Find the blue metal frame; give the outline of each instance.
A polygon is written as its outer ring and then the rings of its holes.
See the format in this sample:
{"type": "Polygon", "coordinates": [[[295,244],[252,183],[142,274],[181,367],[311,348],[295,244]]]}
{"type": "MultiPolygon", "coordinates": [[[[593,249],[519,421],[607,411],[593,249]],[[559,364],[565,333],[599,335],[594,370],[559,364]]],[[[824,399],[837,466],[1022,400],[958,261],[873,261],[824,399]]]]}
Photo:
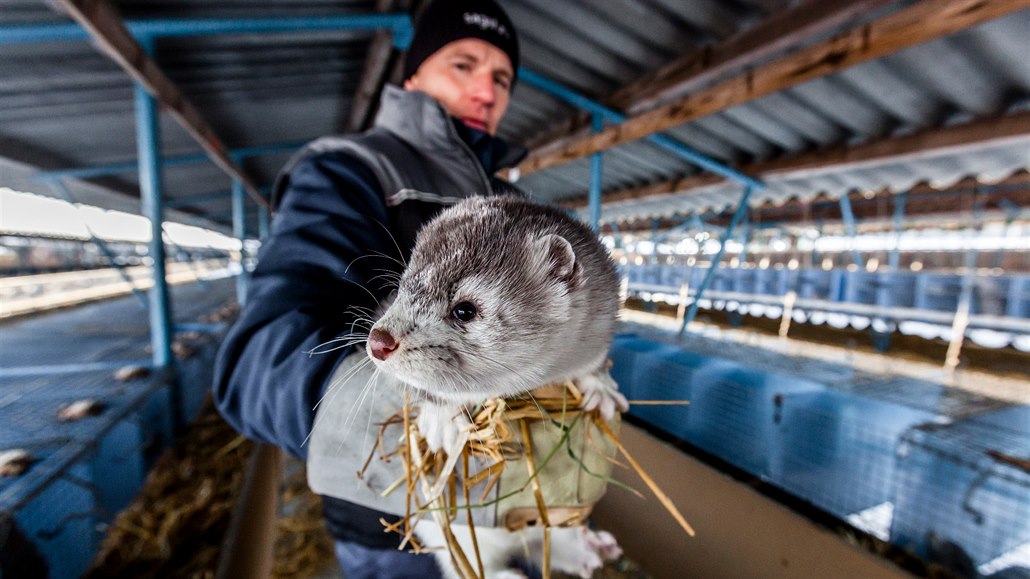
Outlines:
{"type": "MultiPolygon", "coordinates": [[[[602,117],[604,121],[617,124],[626,121],[626,116],[560,85],[552,80],[532,71],[520,67],[518,76],[520,81],[557,97],[580,109],[602,117]]],[[[673,138],[660,134],[646,136],[644,139],[665,149],[701,168],[721,176],[741,183],[757,190],[765,189],[766,185],[760,181],[723,165],[696,151],[687,145],[673,138]]]]}
{"type": "MultiPolygon", "coordinates": [[[[752,233],[751,220],[751,212],[749,208],[745,206],[744,209],[744,214],[741,219],[743,220],[743,225],[741,229],[741,241],[742,248],[738,258],[740,264],[745,263],[747,258],[747,246],[752,233]]],[[[727,241],[730,237],[726,237],[727,241]]]]}
{"type": "Polygon", "coordinates": [[[246,301],[247,280],[245,247],[246,225],[246,208],[245,204],[246,192],[242,182],[234,180],[232,186],[232,210],[233,236],[240,241],[240,260],[239,264],[241,269],[236,278],[236,289],[237,301],[240,306],[244,305],[246,301]]]}
{"type": "Polygon", "coordinates": [[[258,235],[260,240],[264,240],[268,237],[270,230],[270,210],[268,207],[260,206],[258,208],[258,235]]]}
{"type": "MultiPolygon", "coordinates": [[[[405,50],[410,43],[413,31],[409,15],[401,13],[383,14],[375,14],[286,18],[196,19],[127,20],[125,25],[129,32],[139,40],[164,37],[203,36],[226,34],[312,31],[367,30],[389,29],[392,33],[394,48],[405,50]]],[[[83,41],[89,39],[89,34],[76,23],[53,23],[49,24],[14,25],[0,26],[0,44],[13,44],[64,41],[83,41]]]]}
{"type": "MultiPolygon", "coordinates": [[[[150,301],[149,310],[153,364],[160,369],[166,367],[172,362],[169,292],[166,277],[165,250],[163,239],[163,198],[159,146],[158,119],[155,101],[143,87],[137,84],[134,89],[135,93],[136,123],[140,189],[144,216],[150,220],[151,240],[149,246],[149,255],[152,260],[154,284],[149,293],[150,301]]],[[[144,49],[149,53],[153,53],[153,42],[145,42],[144,49]]]]}
{"type": "Polygon", "coordinates": [[[117,369],[128,366],[135,366],[149,368],[153,367],[151,360],[143,359],[136,359],[132,360],[120,360],[74,364],[38,366],[27,366],[0,368],[0,378],[6,379],[81,373],[117,369]]]}
{"type": "Polygon", "coordinates": [[[893,219],[893,227],[895,239],[895,243],[888,257],[889,271],[893,273],[899,271],[900,261],[900,242],[902,234],[902,227],[904,218],[907,195],[907,191],[902,191],[896,195],[894,199],[895,205],[893,219]]]}
{"type": "MultiPolygon", "coordinates": [[[[603,183],[603,152],[596,152],[591,157],[591,178],[589,194],[589,222],[594,231],[598,233],[600,226],[602,185],[603,183]]],[[[600,132],[604,127],[604,119],[603,115],[595,113],[592,117],[592,128],[594,132],[600,132]]]]}
{"type": "Polygon", "coordinates": [[[735,228],[747,210],[747,203],[753,191],[753,187],[747,186],[720,242],[720,247],[695,295],[690,307],[679,329],[679,335],[683,337],[688,326],[696,316],[702,294],[708,287],[721,260],[726,248],[726,241],[731,239],[735,228]]]}
{"type": "MultiPolygon", "coordinates": [[[[732,238],[733,231],[752,192],[767,187],[764,183],[721,164],[696,151],[682,142],[662,134],[651,134],[643,139],[661,147],[703,169],[742,184],[747,188],[720,243],[720,248],[695,296],[694,301],[680,329],[680,336],[684,333],[687,326],[694,318],[701,296],[709,284],[723,256],[726,241],[732,238]]],[[[569,89],[539,74],[524,68],[519,68],[519,77],[522,82],[548,93],[594,115],[595,131],[598,120],[621,124],[626,120],[626,116],[569,89]]],[[[656,238],[653,232],[652,239],[656,238]]]]}
{"type": "MultiPolygon", "coordinates": [[[[91,167],[71,168],[37,172],[32,176],[37,179],[72,178],[91,178],[116,174],[137,172],[140,161],[136,160],[91,167]]],[[[241,159],[270,154],[294,151],[304,146],[307,142],[293,142],[231,150],[227,152],[231,157],[241,159]]],[[[166,157],[161,157],[161,162],[164,167],[176,167],[210,162],[210,157],[205,154],[192,154],[166,157]]]]}
{"type": "MultiPolygon", "coordinates": [[[[846,192],[839,198],[839,203],[845,228],[846,234],[854,241],[857,236],[857,227],[856,222],[848,194],[846,192]]],[[[852,263],[860,267],[864,267],[864,263],[858,250],[852,246],[851,253],[852,263]]]]}

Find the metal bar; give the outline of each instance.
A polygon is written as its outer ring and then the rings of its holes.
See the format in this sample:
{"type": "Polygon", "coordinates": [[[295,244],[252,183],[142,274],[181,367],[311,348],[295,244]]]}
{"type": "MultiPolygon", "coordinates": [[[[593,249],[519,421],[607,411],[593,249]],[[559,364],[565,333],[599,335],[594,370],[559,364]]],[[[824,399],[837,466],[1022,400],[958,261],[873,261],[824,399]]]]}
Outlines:
{"type": "MultiPolygon", "coordinates": [[[[108,259],[111,265],[128,285],[130,290],[144,309],[147,310],[149,306],[146,294],[136,287],[134,282],[127,272],[125,266],[118,263],[114,254],[107,245],[105,241],[98,237],[88,223],[83,222],[91,241],[108,259]]],[[[47,183],[58,195],[73,205],[76,201],[70,192],[59,179],[48,179],[47,183]]]]}
{"type": "Polygon", "coordinates": [[[973,293],[977,258],[979,253],[972,240],[979,235],[982,224],[981,215],[985,200],[980,187],[975,187],[974,192],[974,202],[970,214],[969,224],[966,234],[969,244],[964,257],[964,269],[961,279],[960,292],[952,325],[952,336],[945,356],[944,367],[946,371],[952,372],[958,367],[965,334],[969,324],[969,319],[973,312],[973,293]]]}
{"type": "Polygon", "coordinates": [[[39,366],[23,366],[0,368],[0,377],[5,379],[64,375],[117,369],[127,366],[152,367],[152,361],[148,359],[136,359],[132,360],[117,360],[113,361],[39,366]]]}
{"type": "Polygon", "coordinates": [[[220,332],[226,328],[226,323],[177,323],[174,327],[175,332],[179,333],[182,332],[215,333],[220,332]]]}
{"type": "Polygon", "coordinates": [[[232,212],[233,234],[240,242],[239,259],[240,270],[236,278],[236,292],[238,304],[242,306],[246,301],[246,290],[247,280],[245,246],[244,247],[246,233],[245,224],[246,216],[245,199],[246,193],[242,183],[234,179],[232,187],[232,212]]]}
{"type": "Polygon", "coordinates": [[[691,224],[699,231],[697,232],[702,232],[706,230],[705,224],[702,220],[699,214],[695,211],[696,212],[691,213],[690,218],[691,224]]]}
{"type": "Polygon", "coordinates": [[[747,257],[747,245],[752,232],[750,217],[751,217],[751,213],[749,209],[745,207],[745,214],[742,218],[744,221],[741,230],[741,251],[738,257],[738,264],[745,264],[747,257]]]}
{"type": "Polygon", "coordinates": [[[895,205],[893,219],[894,245],[891,250],[888,259],[889,267],[889,271],[893,273],[898,271],[900,264],[900,244],[905,211],[905,205],[907,197],[907,191],[903,191],[895,195],[894,201],[895,205]]]}
{"type": "MultiPolygon", "coordinates": [[[[589,223],[595,232],[599,231],[600,218],[601,214],[601,205],[603,170],[603,153],[599,152],[591,155],[591,177],[589,193],[589,223]]],[[[603,115],[595,113],[592,118],[592,128],[596,133],[604,129],[604,119],[603,115]]]]}
{"type": "MultiPolygon", "coordinates": [[[[626,121],[628,117],[569,89],[548,78],[520,66],[519,75],[520,81],[561,99],[576,107],[601,117],[606,121],[616,124],[626,121]]],[[[766,188],[764,183],[717,162],[675,139],[662,134],[652,134],[643,139],[657,145],[701,168],[726,178],[739,182],[752,188],[760,190],[766,188]]]]}
{"type": "MultiPolygon", "coordinates": [[[[138,159],[136,160],[91,167],[71,168],[37,172],[32,176],[37,179],[70,178],[91,178],[110,175],[135,172],[138,168],[138,159]]],[[[271,154],[294,151],[304,146],[306,142],[292,142],[280,144],[230,150],[227,153],[234,158],[246,158],[271,154]]],[[[175,167],[210,162],[210,157],[205,154],[194,154],[163,157],[161,161],[164,167],[175,167]]]]}
{"type": "MultiPolygon", "coordinates": [[[[261,33],[312,31],[363,30],[387,29],[392,30],[394,47],[405,49],[410,44],[412,28],[409,16],[403,13],[385,14],[376,14],[286,18],[215,19],[184,19],[130,20],[125,22],[126,29],[136,38],[149,37],[207,36],[225,34],[261,33]]],[[[75,23],[50,23],[0,26],[0,44],[14,44],[65,41],[79,41],[88,40],[89,34],[75,23]]]]}
{"type": "Polygon", "coordinates": [[[656,244],[660,241],[666,241],[672,234],[691,228],[695,222],[693,218],[697,214],[693,213],[682,218],[682,222],[661,232],[653,239],[656,244]]]}
{"type": "MultiPolygon", "coordinates": [[[[154,366],[161,368],[167,367],[172,361],[169,292],[166,277],[165,249],[163,239],[163,201],[161,171],[159,151],[158,115],[154,98],[140,85],[136,84],[134,88],[135,94],[136,124],[140,190],[143,207],[143,215],[150,220],[151,240],[149,244],[149,254],[152,260],[154,284],[149,293],[150,301],[149,313],[153,362],[154,366]]],[[[148,41],[142,45],[148,53],[153,53],[153,43],[148,41]]]]}
{"type": "Polygon", "coordinates": [[[168,200],[165,204],[166,207],[177,207],[195,205],[207,203],[215,201],[223,201],[232,194],[231,190],[217,191],[219,192],[208,193],[168,200]]]}
{"type": "Polygon", "coordinates": [[[844,192],[839,199],[839,204],[846,233],[852,239],[851,255],[852,263],[860,267],[864,266],[861,256],[854,246],[854,241],[857,236],[856,220],[852,208],[848,194],[844,192]]]}
{"type": "Polygon", "coordinates": [[[266,240],[270,231],[270,210],[268,207],[260,206],[258,208],[258,232],[260,240],[266,240]]]}
{"type": "Polygon", "coordinates": [[[705,291],[708,287],[718,267],[726,248],[726,241],[731,240],[735,228],[747,210],[747,203],[754,189],[749,186],[745,190],[721,240],[719,249],[695,294],[694,299],[679,329],[679,335],[683,337],[687,328],[696,316],[700,301],[705,291]]]}

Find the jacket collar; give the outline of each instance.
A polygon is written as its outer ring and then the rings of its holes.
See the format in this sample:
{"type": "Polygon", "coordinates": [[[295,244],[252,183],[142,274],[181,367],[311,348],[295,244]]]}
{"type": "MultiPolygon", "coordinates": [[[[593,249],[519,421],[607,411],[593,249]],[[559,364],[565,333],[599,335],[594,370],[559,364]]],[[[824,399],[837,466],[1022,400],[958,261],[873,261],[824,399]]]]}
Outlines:
{"type": "Polygon", "coordinates": [[[474,151],[488,173],[516,164],[526,156],[526,149],[474,130],[455,126],[455,121],[436,100],[427,94],[419,91],[408,91],[392,85],[385,85],[382,93],[380,108],[375,120],[375,126],[383,128],[416,147],[434,153],[454,153],[456,145],[455,139],[462,141],[474,151]],[[492,151],[484,156],[479,151],[492,151]]]}

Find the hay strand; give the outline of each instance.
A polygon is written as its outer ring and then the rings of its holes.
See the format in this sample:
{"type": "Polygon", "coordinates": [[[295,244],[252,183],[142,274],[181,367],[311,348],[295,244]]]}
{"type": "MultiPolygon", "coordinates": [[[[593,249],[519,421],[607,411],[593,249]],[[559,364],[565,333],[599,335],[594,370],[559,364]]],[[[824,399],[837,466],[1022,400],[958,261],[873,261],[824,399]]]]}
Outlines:
{"type": "Polygon", "coordinates": [[[608,426],[601,420],[594,420],[598,426],[614,443],[618,449],[632,466],[637,473],[670,514],[690,537],[695,537],[695,532],[679,511],[668,497],[653,480],[628,452],[608,426]]]}

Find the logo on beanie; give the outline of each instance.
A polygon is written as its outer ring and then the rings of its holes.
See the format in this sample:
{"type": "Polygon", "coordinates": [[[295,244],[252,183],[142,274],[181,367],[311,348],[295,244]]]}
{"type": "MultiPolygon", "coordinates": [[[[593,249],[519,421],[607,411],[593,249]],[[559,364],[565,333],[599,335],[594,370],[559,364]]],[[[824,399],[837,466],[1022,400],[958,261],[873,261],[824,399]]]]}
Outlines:
{"type": "Polygon", "coordinates": [[[477,27],[485,31],[491,30],[503,37],[509,38],[510,34],[506,27],[495,18],[479,13],[467,12],[463,14],[463,18],[466,25],[477,27]]]}

